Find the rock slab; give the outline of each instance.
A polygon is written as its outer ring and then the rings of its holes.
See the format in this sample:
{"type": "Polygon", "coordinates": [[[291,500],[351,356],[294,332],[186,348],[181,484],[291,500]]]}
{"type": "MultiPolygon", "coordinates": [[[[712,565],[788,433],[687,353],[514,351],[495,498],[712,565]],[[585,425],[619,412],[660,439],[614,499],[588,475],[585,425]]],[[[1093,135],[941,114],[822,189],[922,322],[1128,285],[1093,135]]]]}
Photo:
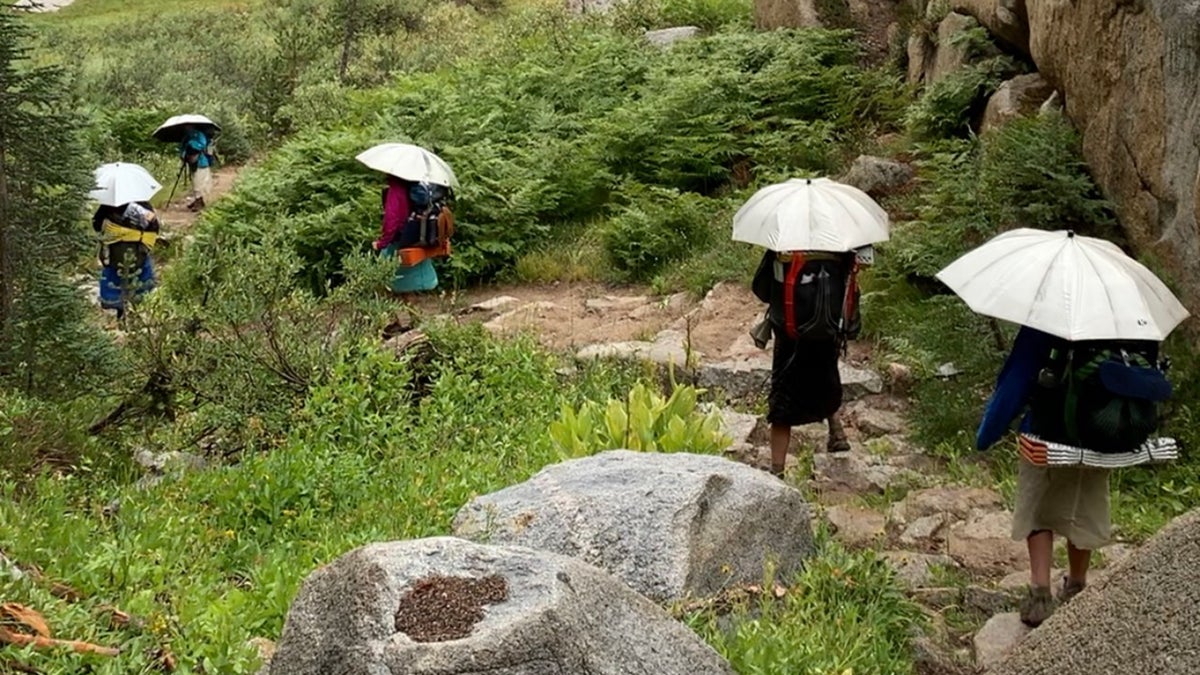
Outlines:
{"type": "Polygon", "coordinates": [[[977,665],[982,668],[987,668],[997,663],[1019,643],[1032,630],[1022,623],[1018,613],[1005,613],[992,616],[973,638],[977,665]]]}
{"type": "Polygon", "coordinates": [[[1172,522],[1127,558],[1113,565],[1107,574],[1090,582],[1088,589],[1060,608],[989,673],[1000,675],[1092,675],[1100,673],[1164,673],[1179,674],[1200,672],[1200,585],[1195,584],[1200,572],[1200,510],[1194,510],[1172,522]]]}
{"type": "Polygon", "coordinates": [[[734,673],[728,664],[686,627],[670,618],[663,610],[602,571],[572,559],[522,548],[486,546],[448,537],[411,541],[373,544],[351,552],[313,573],[304,583],[289,612],[281,639],[267,675],[323,675],[334,673],[373,675],[447,675],[488,673],[498,675],[555,675],[561,673],[621,674],[651,672],[684,675],[734,673]],[[396,615],[404,599],[418,583],[437,575],[476,579],[499,575],[507,584],[507,599],[487,606],[467,637],[443,642],[417,642],[397,630],[396,615]]]}
{"type": "Polygon", "coordinates": [[[768,560],[774,560],[782,576],[798,570],[814,550],[808,506],[800,492],[762,471],[720,457],[682,453],[666,454],[616,450],[547,467],[528,481],[473,500],[459,511],[454,523],[455,535],[496,544],[520,545],[574,557],[615,574],[635,590],[656,601],[710,596],[729,586],[760,582],[768,560]]]}

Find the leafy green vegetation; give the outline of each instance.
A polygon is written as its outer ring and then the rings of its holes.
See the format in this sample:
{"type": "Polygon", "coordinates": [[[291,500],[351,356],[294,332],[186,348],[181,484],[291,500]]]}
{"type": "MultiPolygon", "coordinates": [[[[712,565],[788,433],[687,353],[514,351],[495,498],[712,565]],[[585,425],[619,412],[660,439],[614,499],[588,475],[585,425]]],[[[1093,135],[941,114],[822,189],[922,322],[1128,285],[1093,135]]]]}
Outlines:
{"type": "Polygon", "coordinates": [[[664,53],[603,25],[573,23],[522,37],[518,48],[502,49],[476,61],[461,60],[451,73],[404,75],[394,87],[350,97],[337,115],[346,121],[333,129],[304,132],[243,178],[236,193],[213,209],[194,257],[215,258],[213,249],[260,240],[268,227],[284,227],[295,255],[305,263],[304,278],[315,291],[340,281],[340,258],[365,247],[377,225],[380,183],[352,160],[356,152],[384,140],[410,140],[436,151],[454,166],[462,184],[457,211],[461,244],[444,271],[457,282],[486,278],[511,268],[522,255],[542,249],[557,228],[597,223],[616,273],[647,279],[667,263],[688,257],[708,242],[709,223],[727,213],[721,196],[796,171],[826,171],[836,166],[838,142],[847,142],[871,125],[886,125],[898,115],[894,77],[855,66],[856,50],[843,33],[821,32],[754,34],[735,31],[681,44],[664,53]]]}
{"type": "Polygon", "coordinates": [[[813,561],[794,579],[770,579],[762,586],[769,591],[756,601],[745,602],[726,617],[710,612],[701,612],[692,616],[688,622],[723,654],[738,673],[902,673],[912,671],[907,643],[912,630],[922,619],[920,611],[898,588],[886,563],[871,554],[849,554],[836,544],[826,541],[813,561]],[[770,591],[778,583],[788,589],[781,599],[770,591]]]}
{"type": "Polygon", "coordinates": [[[720,419],[716,413],[702,414],[697,410],[698,392],[690,386],[676,386],[669,397],[660,396],[642,384],[637,384],[624,399],[611,399],[603,406],[596,402],[586,402],[577,411],[564,406],[559,418],[549,428],[551,440],[564,458],[619,448],[645,451],[715,453],[728,446],[728,440],[720,433],[720,419]]]}

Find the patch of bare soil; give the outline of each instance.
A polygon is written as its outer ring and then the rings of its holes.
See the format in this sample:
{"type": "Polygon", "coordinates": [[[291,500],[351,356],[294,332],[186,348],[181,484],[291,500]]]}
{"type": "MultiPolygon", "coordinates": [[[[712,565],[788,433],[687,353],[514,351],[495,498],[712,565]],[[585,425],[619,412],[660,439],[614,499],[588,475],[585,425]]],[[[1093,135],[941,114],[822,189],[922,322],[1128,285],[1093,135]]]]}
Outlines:
{"type": "Polygon", "coordinates": [[[510,285],[473,288],[454,294],[419,297],[415,303],[422,313],[434,314],[445,313],[458,316],[462,321],[485,321],[489,329],[498,334],[528,333],[536,336],[540,343],[551,349],[570,350],[593,344],[652,339],[655,334],[668,327],[697,305],[697,300],[684,294],[657,297],[644,287],[610,287],[600,284],[585,283],[579,284],[529,285],[510,285]],[[488,312],[473,312],[470,308],[478,303],[512,297],[508,303],[488,312]]]}
{"type": "Polygon", "coordinates": [[[480,579],[436,575],[420,580],[409,593],[402,598],[395,616],[395,628],[417,642],[442,642],[464,638],[470,635],[474,627],[484,616],[484,607],[505,601],[508,597],[508,585],[506,580],[497,574],[480,579]]]}
{"type": "MultiPolygon", "coordinates": [[[[161,222],[165,231],[172,234],[185,232],[191,229],[203,211],[191,211],[186,207],[187,179],[185,175],[181,180],[169,205],[165,205],[157,211],[161,222]]],[[[224,166],[213,170],[213,182],[207,203],[209,207],[232,189],[243,167],[237,166],[224,166]]],[[[169,186],[164,189],[169,193],[169,186]]]]}

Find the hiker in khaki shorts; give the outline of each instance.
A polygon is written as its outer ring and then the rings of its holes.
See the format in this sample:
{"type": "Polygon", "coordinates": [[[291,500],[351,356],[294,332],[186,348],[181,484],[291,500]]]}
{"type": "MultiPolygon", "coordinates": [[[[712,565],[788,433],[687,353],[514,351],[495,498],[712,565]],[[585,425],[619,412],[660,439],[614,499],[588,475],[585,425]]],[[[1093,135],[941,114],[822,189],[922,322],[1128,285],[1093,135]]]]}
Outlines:
{"type": "Polygon", "coordinates": [[[1026,540],[1030,558],[1030,589],[1020,608],[1021,621],[1035,627],[1054,613],[1056,602],[1050,591],[1054,535],[1066,537],[1069,569],[1057,596],[1057,603],[1066,603],[1086,587],[1092,552],[1108,543],[1110,535],[1109,470],[1093,465],[1119,466],[1145,462],[1137,450],[1156,443],[1147,440],[1158,422],[1155,415],[1141,416],[1131,407],[1120,408],[1119,422],[1089,434],[1082,419],[1079,429],[1068,429],[1065,421],[1078,411],[1102,411],[1112,404],[1112,391],[1091,392],[1092,381],[1078,374],[1093,364],[1107,364],[1115,352],[1123,363],[1162,395],[1157,343],[1128,341],[1107,345],[1097,342],[1072,343],[1023,326],[1001,372],[977,435],[977,449],[988,450],[1006,433],[1011,422],[1026,411],[1019,440],[1020,451],[1012,534],[1014,540],[1026,540]],[[1077,465],[1053,466],[1068,451],[1079,457],[1077,465]],[[1082,437],[1092,448],[1083,448],[1082,437]]]}

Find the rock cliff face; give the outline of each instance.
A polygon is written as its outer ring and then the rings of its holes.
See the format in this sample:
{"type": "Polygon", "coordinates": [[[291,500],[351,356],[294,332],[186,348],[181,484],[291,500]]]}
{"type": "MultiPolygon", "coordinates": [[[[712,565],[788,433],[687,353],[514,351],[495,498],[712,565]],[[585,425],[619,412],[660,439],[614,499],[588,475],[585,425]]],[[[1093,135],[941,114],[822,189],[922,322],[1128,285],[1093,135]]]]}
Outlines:
{"type": "Polygon", "coordinates": [[[1200,309],[1200,196],[1200,0],[1040,0],[1027,6],[1031,55],[1042,75],[1062,92],[1068,116],[1082,132],[1085,156],[1100,186],[1115,203],[1122,224],[1139,251],[1159,256],[1180,286],[1185,304],[1194,312],[1200,309]]]}

